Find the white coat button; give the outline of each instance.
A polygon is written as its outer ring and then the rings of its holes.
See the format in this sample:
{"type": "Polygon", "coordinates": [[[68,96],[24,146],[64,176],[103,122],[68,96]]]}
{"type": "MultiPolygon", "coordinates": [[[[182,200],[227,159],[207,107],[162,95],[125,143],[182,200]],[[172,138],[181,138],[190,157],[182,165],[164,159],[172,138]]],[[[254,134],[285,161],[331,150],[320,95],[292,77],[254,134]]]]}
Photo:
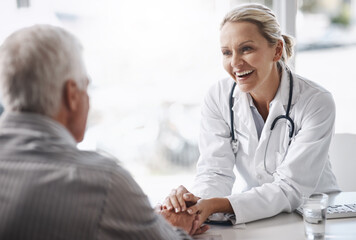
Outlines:
{"type": "Polygon", "coordinates": [[[263,177],[259,174],[257,174],[257,179],[261,180],[262,178],[263,177]]]}

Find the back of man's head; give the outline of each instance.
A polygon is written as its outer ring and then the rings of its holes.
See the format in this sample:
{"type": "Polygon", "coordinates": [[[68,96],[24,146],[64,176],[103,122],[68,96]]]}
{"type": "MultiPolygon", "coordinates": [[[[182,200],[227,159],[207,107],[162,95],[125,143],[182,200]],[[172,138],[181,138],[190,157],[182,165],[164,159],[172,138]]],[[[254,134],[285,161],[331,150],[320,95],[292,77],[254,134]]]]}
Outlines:
{"type": "Polygon", "coordinates": [[[14,111],[38,113],[52,117],[59,111],[62,95],[62,90],[65,82],[69,79],[74,80],[81,89],[85,89],[86,71],[82,59],[82,48],[79,42],[73,35],[61,28],[48,25],[37,25],[19,30],[8,37],[4,42],[0,48],[0,89],[2,97],[2,103],[6,111],[14,111]]]}

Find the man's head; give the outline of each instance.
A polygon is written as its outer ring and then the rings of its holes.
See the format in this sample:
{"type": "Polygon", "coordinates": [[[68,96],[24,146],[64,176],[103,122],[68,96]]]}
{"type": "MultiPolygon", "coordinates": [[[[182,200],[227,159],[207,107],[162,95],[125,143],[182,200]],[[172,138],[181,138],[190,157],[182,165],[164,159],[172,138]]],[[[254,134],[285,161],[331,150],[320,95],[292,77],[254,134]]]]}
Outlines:
{"type": "Polygon", "coordinates": [[[89,105],[89,99],[86,91],[88,83],[87,73],[82,58],[82,48],[79,42],[73,35],[61,28],[47,25],[36,25],[31,27],[22,29],[14,33],[7,38],[0,48],[0,88],[5,111],[26,112],[36,113],[48,116],[56,120],[65,126],[72,134],[77,141],[81,141],[84,134],[89,105]]]}

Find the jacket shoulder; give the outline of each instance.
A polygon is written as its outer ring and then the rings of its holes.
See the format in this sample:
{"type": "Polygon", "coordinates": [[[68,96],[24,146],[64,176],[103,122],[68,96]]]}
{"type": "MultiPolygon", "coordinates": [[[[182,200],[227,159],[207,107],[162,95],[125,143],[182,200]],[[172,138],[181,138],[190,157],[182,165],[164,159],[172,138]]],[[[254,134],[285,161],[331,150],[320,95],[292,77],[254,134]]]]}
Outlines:
{"type": "Polygon", "coordinates": [[[303,77],[296,75],[296,78],[298,82],[299,88],[299,99],[298,104],[303,110],[309,109],[309,111],[314,112],[320,109],[325,109],[325,111],[333,115],[335,111],[335,103],[332,94],[326,89],[322,86],[317,83],[303,77]]]}
{"type": "Polygon", "coordinates": [[[296,78],[299,84],[300,89],[300,93],[302,94],[306,91],[317,93],[328,93],[332,94],[329,91],[322,86],[317,83],[306,78],[298,75],[296,73],[296,78]]]}

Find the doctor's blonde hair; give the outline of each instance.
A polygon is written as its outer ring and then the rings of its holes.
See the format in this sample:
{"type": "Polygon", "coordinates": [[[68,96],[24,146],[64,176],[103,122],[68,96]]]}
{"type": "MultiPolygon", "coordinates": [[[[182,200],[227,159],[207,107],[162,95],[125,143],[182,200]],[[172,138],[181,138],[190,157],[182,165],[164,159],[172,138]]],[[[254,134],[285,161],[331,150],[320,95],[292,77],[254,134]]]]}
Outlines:
{"type": "Polygon", "coordinates": [[[287,35],[281,34],[280,24],[278,23],[275,15],[272,10],[265,6],[260,4],[245,4],[233,9],[226,14],[221,24],[220,29],[228,22],[249,22],[255,24],[258,28],[262,36],[272,45],[275,45],[280,39],[283,43],[283,50],[281,59],[279,61],[280,65],[286,65],[288,60],[293,54],[293,50],[294,42],[293,38],[287,35]]]}

